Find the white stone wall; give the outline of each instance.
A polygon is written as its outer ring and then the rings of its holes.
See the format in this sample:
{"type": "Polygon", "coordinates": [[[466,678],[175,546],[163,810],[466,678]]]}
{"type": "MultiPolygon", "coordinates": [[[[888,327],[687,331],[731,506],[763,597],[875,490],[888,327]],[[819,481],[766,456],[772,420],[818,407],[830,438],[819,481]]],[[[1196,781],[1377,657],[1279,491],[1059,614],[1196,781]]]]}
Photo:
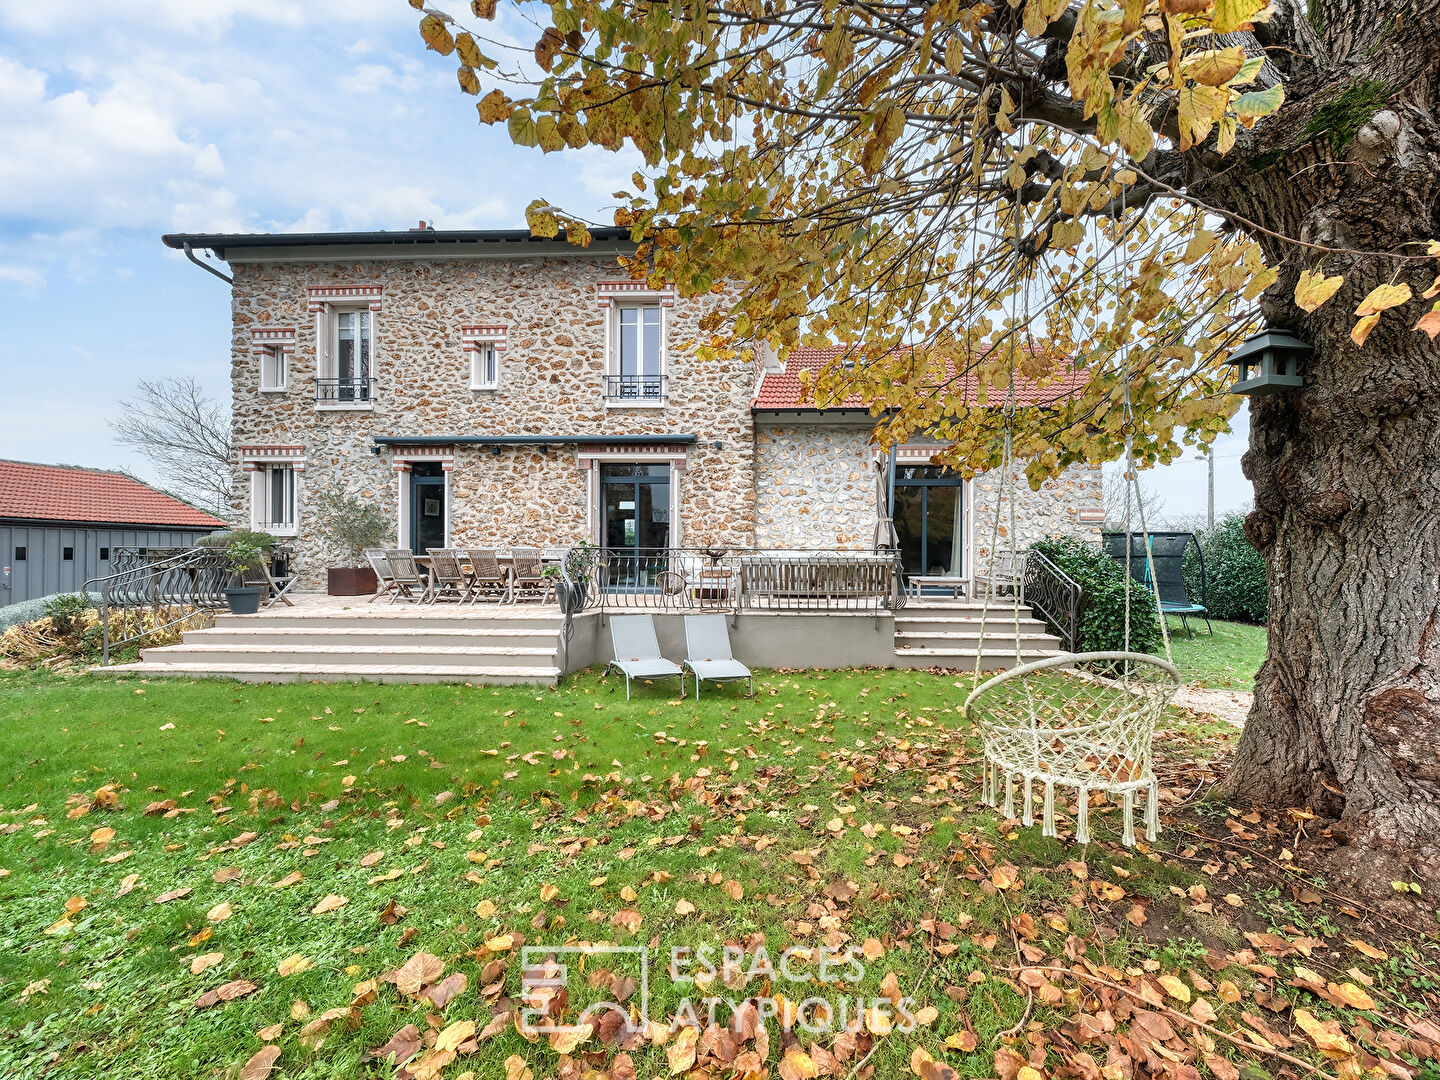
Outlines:
{"type": "MultiPolygon", "coordinates": [[[[579,255],[496,259],[381,259],[354,262],[238,263],[234,266],[232,376],[235,444],[242,446],[304,446],[306,465],[299,482],[299,555],[303,587],[319,587],[331,556],[316,539],[311,501],[316,492],[338,482],[382,503],[391,519],[398,517],[399,483],[388,451],[372,454],[373,436],[695,434],[679,483],[682,544],[744,546],[754,544],[754,446],[749,408],[758,375],[753,364],[698,358],[699,318],[729,304],[724,294],[676,302],[666,313],[667,405],[659,409],[607,409],[603,395],[607,312],[599,305],[596,284],[626,278],[612,258],[579,255]],[[310,286],[381,284],[380,309],[375,315],[375,403],[370,411],[328,411],[315,408],[316,316],[307,309],[310,286]],[[505,325],[508,347],[501,353],[499,390],[471,390],[461,326],[505,325]],[[259,358],[252,354],[252,327],[293,327],[295,338],[285,393],[259,393],[259,358]]],[[[491,450],[457,446],[452,475],[452,542],[458,546],[525,542],[542,546],[575,542],[586,537],[589,494],[575,447],[552,445],[543,456],[537,446],[491,450]]],[[[248,476],[237,471],[236,521],[249,523],[248,476]]]]}
{"type": "MultiPolygon", "coordinates": [[[[757,424],[756,538],[758,546],[870,549],[877,517],[870,426],[818,422],[787,425],[757,424]]],[[[1100,468],[1076,466],[1032,492],[1020,466],[1015,469],[1015,528],[1019,551],[1039,540],[1064,535],[1098,542],[1103,518],[1103,486],[1100,468]]],[[[998,552],[1009,551],[1009,515],[999,474],[984,474],[970,484],[971,511],[968,524],[973,564],[981,570],[988,568],[995,527],[995,507],[1001,505],[998,552]]]]}
{"type": "Polygon", "coordinates": [[[870,425],[810,424],[775,426],[761,423],[756,426],[756,546],[790,548],[829,548],[867,550],[873,546],[877,512],[870,425]]]}
{"type": "MultiPolygon", "coordinates": [[[[1021,463],[1014,466],[1015,546],[1020,552],[1038,540],[1067,536],[1099,543],[1103,524],[1103,480],[1100,466],[1071,466],[1058,477],[1044,482],[1039,491],[1032,491],[1021,463]]],[[[972,485],[973,548],[975,565],[983,572],[989,566],[992,544],[999,555],[1010,552],[1010,512],[1001,475],[992,472],[976,478],[972,485]],[[996,508],[1000,513],[997,539],[996,508]]]]}

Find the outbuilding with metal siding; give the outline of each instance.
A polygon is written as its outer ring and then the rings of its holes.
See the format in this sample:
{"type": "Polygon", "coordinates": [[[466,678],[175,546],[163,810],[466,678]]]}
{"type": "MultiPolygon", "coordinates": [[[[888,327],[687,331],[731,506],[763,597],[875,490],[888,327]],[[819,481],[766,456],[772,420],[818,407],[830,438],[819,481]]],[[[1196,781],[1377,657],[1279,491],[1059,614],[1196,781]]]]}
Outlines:
{"type": "Polygon", "coordinates": [[[226,526],[223,521],[119,472],[0,460],[0,607],[53,593],[79,591],[87,581],[107,574],[114,554],[123,548],[175,548],[192,546],[198,538],[226,526]]]}

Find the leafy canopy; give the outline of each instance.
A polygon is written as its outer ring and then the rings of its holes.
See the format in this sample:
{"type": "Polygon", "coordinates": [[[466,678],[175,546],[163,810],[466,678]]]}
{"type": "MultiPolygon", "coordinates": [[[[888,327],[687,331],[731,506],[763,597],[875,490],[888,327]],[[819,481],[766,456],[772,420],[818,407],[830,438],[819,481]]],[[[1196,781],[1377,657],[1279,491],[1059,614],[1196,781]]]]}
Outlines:
{"type": "MultiPolygon", "coordinates": [[[[531,54],[460,26],[447,12],[427,7],[419,28],[429,48],[459,58],[458,80],[486,124],[504,124],[514,142],[551,152],[590,145],[637,148],[645,160],[614,215],[640,245],[631,272],[674,282],[683,295],[728,292],[734,307],[708,321],[709,349],[835,345],[850,363],[832,363],[813,387],[821,403],[857,391],[886,417],[878,432],[882,445],[924,430],[952,444],[946,456],[968,472],[999,464],[1004,410],[967,407],[1004,400],[1014,377],[1035,382],[1045,408],[1019,409],[1014,453],[1028,460],[1031,483],[1075,461],[1113,459],[1130,429],[1141,461],[1170,460],[1184,441],[1208,444],[1240,402],[1224,392],[1223,358],[1255,324],[1257,297],[1278,278],[1255,240],[1228,226],[1184,191],[1195,170],[1215,168],[1285,101],[1279,78],[1251,30],[1270,13],[1265,0],[1023,0],[888,5],[856,0],[551,0],[517,6],[540,29],[531,54]],[[1078,396],[1058,389],[1071,363],[1091,376],[1078,396]],[[1123,408],[1127,370],[1133,425],[1123,408]]],[[[539,199],[528,210],[533,232],[589,243],[587,224],[539,199]]],[[[1317,266],[1296,292],[1302,306],[1325,303],[1341,283],[1317,266]]],[[[1356,329],[1361,338],[1397,297],[1377,290],[1356,329]]],[[[476,0],[470,12],[481,21],[496,18],[496,0],[476,0]]]]}

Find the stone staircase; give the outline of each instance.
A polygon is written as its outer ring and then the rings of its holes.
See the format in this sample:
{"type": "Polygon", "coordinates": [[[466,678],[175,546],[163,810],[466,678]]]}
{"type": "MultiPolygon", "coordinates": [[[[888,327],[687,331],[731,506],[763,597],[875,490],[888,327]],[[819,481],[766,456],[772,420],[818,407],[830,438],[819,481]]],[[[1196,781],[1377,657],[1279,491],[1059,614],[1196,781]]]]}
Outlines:
{"type": "Polygon", "coordinates": [[[244,616],[217,614],[214,627],[186,632],[181,644],[141,650],[141,662],[103,669],[151,676],[222,677],[254,682],[327,681],[516,683],[554,685],[561,675],[559,632],[563,621],[557,612],[509,610],[493,616],[480,607],[422,609],[367,608],[321,611],[281,609],[244,616]]]}
{"type": "MultiPolygon", "coordinates": [[[[981,644],[982,604],[978,601],[925,601],[912,603],[895,614],[895,644],[896,666],[914,668],[937,667],[974,669],[978,652],[982,671],[1008,668],[1016,664],[1016,633],[1014,611],[1009,600],[993,601],[984,619],[984,640],[981,644]]],[[[1053,655],[1061,651],[1061,640],[1048,632],[1043,622],[1032,617],[1029,607],[1020,608],[1019,632],[1020,662],[1026,663],[1053,655]]]]}

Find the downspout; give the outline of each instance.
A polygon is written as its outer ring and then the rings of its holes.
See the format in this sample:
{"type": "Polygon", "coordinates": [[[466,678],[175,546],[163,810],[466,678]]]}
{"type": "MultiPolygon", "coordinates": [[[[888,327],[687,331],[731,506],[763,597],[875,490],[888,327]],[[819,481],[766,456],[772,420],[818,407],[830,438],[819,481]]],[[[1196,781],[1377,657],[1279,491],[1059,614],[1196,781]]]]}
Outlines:
{"type": "Polygon", "coordinates": [[[193,263],[209,273],[219,278],[223,281],[233,286],[234,278],[199,260],[192,250],[191,245],[187,242],[183,246],[186,257],[193,263]]]}

